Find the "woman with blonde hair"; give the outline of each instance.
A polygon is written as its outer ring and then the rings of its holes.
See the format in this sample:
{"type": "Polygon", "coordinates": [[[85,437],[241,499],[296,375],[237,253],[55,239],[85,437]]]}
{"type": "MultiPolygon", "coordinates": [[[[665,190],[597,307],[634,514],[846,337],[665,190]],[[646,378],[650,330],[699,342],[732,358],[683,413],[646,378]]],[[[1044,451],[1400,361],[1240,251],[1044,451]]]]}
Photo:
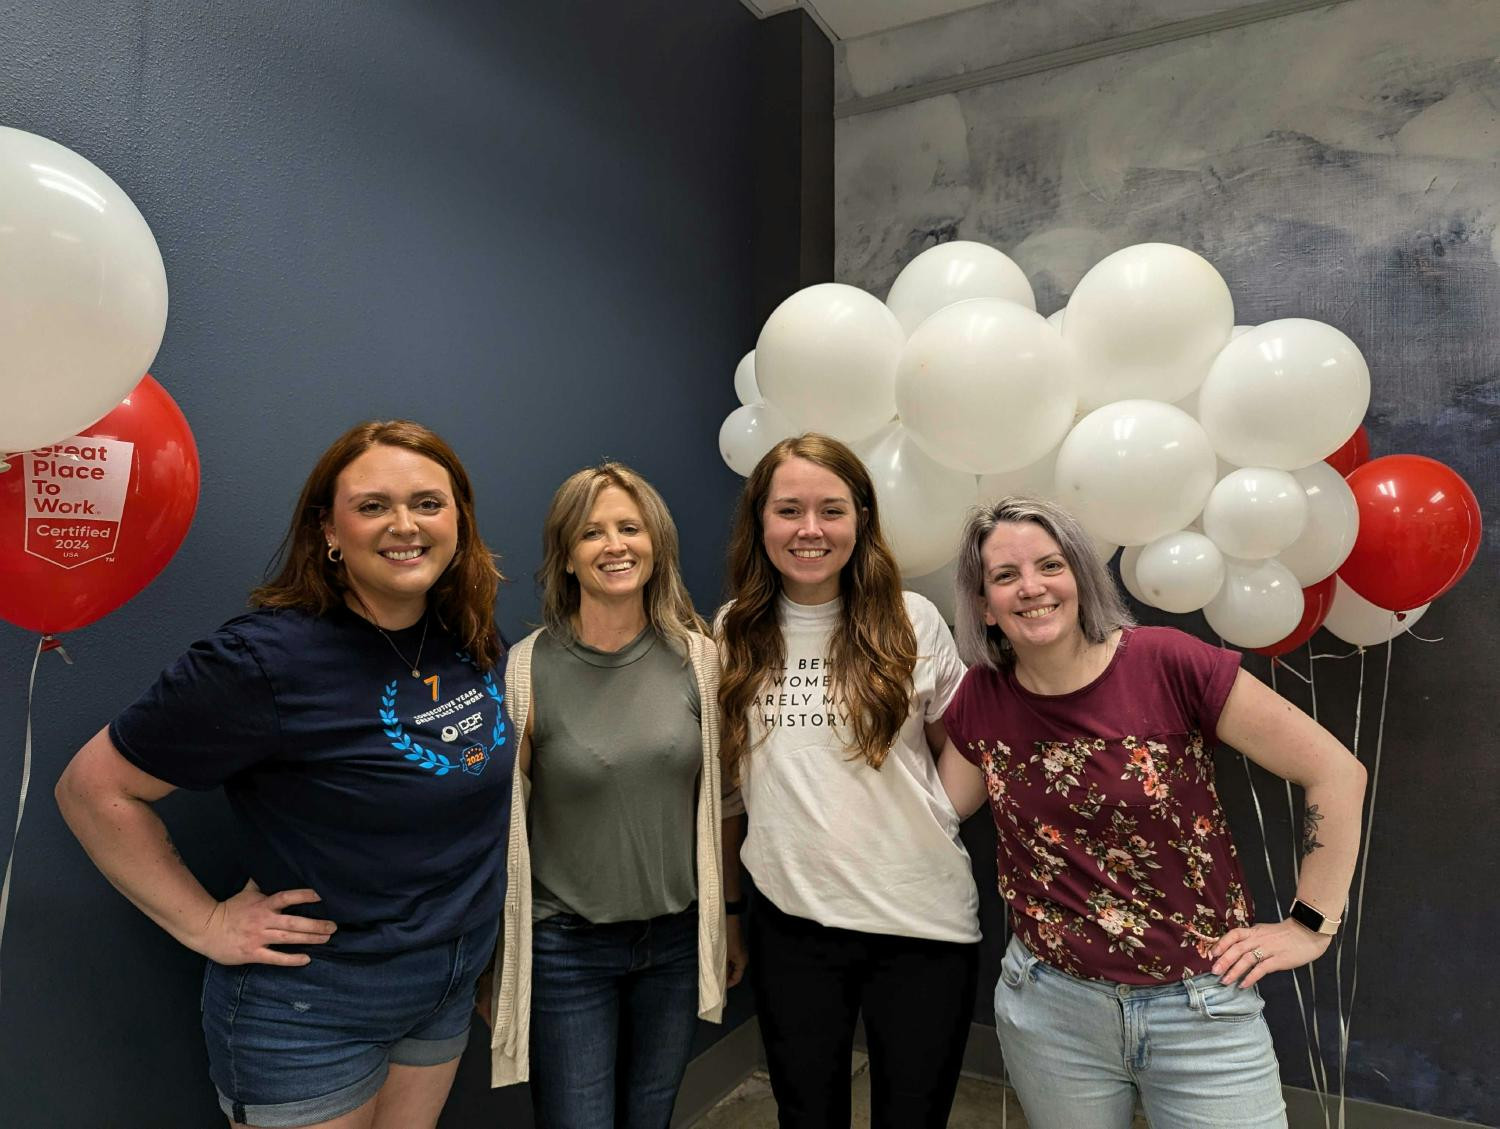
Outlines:
{"type": "Polygon", "coordinates": [[[201,1007],[210,1075],[231,1125],[371,1129],[435,1127],[468,1039],[476,982],[492,948],[506,880],[501,855],[514,746],[495,672],[503,651],[493,617],[500,572],[478,532],[470,480],[449,444],[419,423],[397,420],[360,423],[325,450],[304,485],[281,551],[279,574],[251,593],[253,608],[197,642],[71,760],[55,792],[64,817],[96,865],[124,895],[182,944],[207,957],[201,1007]],[[223,786],[245,843],[246,887],[224,901],[207,892],[178,856],[152,805],[176,789],[205,790],[223,786]]]}
{"type": "Polygon", "coordinates": [[[957,810],[966,817],[988,801],[996,826],[999,887],[1014,924],[994,996],[997,1035],[1029,1124],[1040,1129],[1127,1129],[1139,1098],[1152,1125],[1284,1128],[1287,1122],[1276,1060],[1256,983],[1269,973],[1298,967],[1322,955],[1339,925],[1357,852],[1365,770],[1327,731],[1239,667],[1239,655],[1170,628],[1135,627],[1091,540],[1070,515],[1051,502],[1011,497],[974,512],[961,540],[956,577],[959,648],[972,666],[945,716],[949,737],[939,768],[957,810]],[[1302,863],[1295,899],[1281,920],[1255,922],[1229,827],[1213,782],[1216,739],[1307,790],[1302,863]]]}
{"type": "MultiPolygon", "coordinates": [[[[873,1128],[938,1129],[947,1123],[972,1012],[977,964],[977,897],[968,855],[958,839],[959,821],[942,788],[934,757],[945,741],[941,715],[964,672],[948,629],[929,600],[901,589],[898,569],[882,536],[873,484],[858,457],[838,440],[810,434],[780,442],[757,464],[740,494],[729,551],[731,601],[719,615],[726,773],[740,785],[749,827],[741,846],[737,821],[726,824],[726,865],[731,898],[738,890],[738,860],[751,872],[758,894],[749,923],[749,960],[772,1085],[783,1129],[827,1129],[849,1123],[851,1050],[856,1019],[862,1012],[870,1059],[873,1128]]],[[[730,949],[735,964],[742,947],[738,918],[730,917],[730,949]]]]}
{"type": "Polygon", "coordinates": [[[543,627],[512,648],[504,684],[520,739],[508,852],[509,886],[493,1001],[492,1079],[495,1086],[529,1079],[538,1129],[667,1129],[699,1018],[719,1021],[725,990],[724,914],[719,847],[718,659],[679,575],[677,530],[660,495],[628,466],[608,462],[576,472],[556,491],[543,530],[543,627]]]}

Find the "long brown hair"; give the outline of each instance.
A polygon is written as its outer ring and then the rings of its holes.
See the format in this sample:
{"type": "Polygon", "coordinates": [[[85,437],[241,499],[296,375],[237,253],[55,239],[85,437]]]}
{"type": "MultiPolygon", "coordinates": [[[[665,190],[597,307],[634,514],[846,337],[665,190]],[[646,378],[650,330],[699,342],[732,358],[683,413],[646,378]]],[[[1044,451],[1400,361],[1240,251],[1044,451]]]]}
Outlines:
{"type": "Polygon", "coordinates": [[[249,599],[253,607],[295,608],[321,615],[344,603],[349,586],[343,565],[327,559],[323,526],[333,504],[338,476],[350,462],[376,445],[404,448],[434,461],[449,474],[458,511],[458,545],[452,562],[428,593],[428,605],[483,671],[496,665],[503,650],[494,621],[494,602],[502,577],[494,555],[478,536],[470,479],[454,451],[443,439],[424,426],[411,420],[365,421],[342,435],[324,452],[306,479],[287,533],[272,563],[276,576],[253,590],[249,599]]]}
{"type": "Polygon", "coordinates": [[[873,483],[861,460],[842,442],[811,432],[776,444],[758,463],[744,485],[736,511],[728,551],[728,577],[731,601],[718,626],[722,665],[723,760],[730,781],[738,782],[740,763],[750,750],[750,716],[769,674],[785,663],[785,642],[779,625],[777,604],[782,578],[763,549],[762,518],[776,468],[791,458],[805,459],[834,473],[849,487],[856,513],[856,540],[849,560],[840,573],[841,611],[829,652],[834,693],[848,708],[853,755],[879,770],[909,714],[917,645],[902,595],[899,570],[881,532],[873,483]]]}
{"type": "Polygon", "coordinates": [[[668,508],[658,492],[639,473],[618,462],[609,461],[577,471],[562,483],[552,500],[543,528],[543,562],[536,576],[542,590],[542,614],[545,627],[560,640],[573,639],[572,617],[581,604],[578,578],[567,571],[569,561],[601,491],[612,486],[621,489],[636,502],[652,546],[653,568],[643,593],[645,613],[654,630],[669,641],[687,661],[690,633],[706,634],[706,625],[695,609],[680,574],[678,534],[668,508]]]}

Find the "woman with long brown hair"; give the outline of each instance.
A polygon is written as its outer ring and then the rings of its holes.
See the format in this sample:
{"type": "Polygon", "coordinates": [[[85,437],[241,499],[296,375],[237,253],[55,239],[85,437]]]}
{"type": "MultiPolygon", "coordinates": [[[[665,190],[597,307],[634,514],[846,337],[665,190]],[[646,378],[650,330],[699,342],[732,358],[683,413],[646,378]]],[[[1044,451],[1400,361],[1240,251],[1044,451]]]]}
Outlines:
{"type": "Polygon", "coordinates": [[[399,420],[356,425],[324,453],[303,486],[274,578],[251,594],[253,608],[194,645],[74,757],[56,788],[63,815],[99,869],[132,902],[181,943],[207,957],[202,1013],[211,1077],[232,1126],[315,1126],[321,1129],[413,1129],[435,1126],[468,1036],[476,980],[492,952],[504,892],[503,843],[514,746],[495,669],[503,653],[492,610],[501,574],[477,530],[469,478],[449,444],[420,424],[399,420]],[[179,858],[151,805],[178,788],[203,790],[223,786],[246,841],[248,883],[223,901],[207,891],[179,858]]]}
{"type": "MultiPolygon", "coordinates": [[[[946,1126],[971,1016],[977,968],[977,897],[968,855],[958,839],[959,821],[941,786],[934,758],[946,740],[940,719],[964,672],[948,629],[929,600],[900,588],[899,571],[882,536],[873,484],[858,457],[837,440],[812,434],[779,442],[757,465],[744,486],[734,521],[728,565],[732,600],[719,615],[725,772],[739,785],[749,824],[742,844],[737,822],[725,823],[726,888],[734,905],[741,859],[759,893],[750,918],[748,958],[772,1084],[783,1128],[825,1129],[850,1123],[850,1055],[856,1019],[862,1012],[870,1057],[872,1126],[917,1129],[946,1126]]],[[[729,918],[731,965],[745,963],[737,915],[729,918]]]]}
{"type": "Polygon", "coordinates": [[[667,1129],[700,1018],[718,1021],[725,991],[724,928],[720,864],[717,654],[680,578],[676,527],[661,496],[641,475],[615,461],[571,474],[555,494],[543,531],[543,627],[516,645],[507,664],[506,689],[520,737],[507,865],[512,879],[493,993],[492,1083],[529,1081],[537,1129],[667,1129]]]}

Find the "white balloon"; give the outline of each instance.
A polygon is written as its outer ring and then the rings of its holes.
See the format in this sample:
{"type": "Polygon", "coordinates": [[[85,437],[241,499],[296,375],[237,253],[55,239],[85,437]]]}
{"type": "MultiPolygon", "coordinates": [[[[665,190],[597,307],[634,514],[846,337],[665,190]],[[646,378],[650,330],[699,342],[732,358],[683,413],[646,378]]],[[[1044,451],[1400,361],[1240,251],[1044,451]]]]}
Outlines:
{"type": "Polygon", "coordinates": [[[1107,540],[1089,535],[1094,550],[1099,561],[1104,564],[1108,564],[1121,549],[1120,545],[1107,540]]]}
{"type": "Polygon", "coordinates": [[[1218,547],[1207,536],[1184,529],[1159,538],[1140,549],[1135,568],[1137,583],[1147,597],[1145,601],[1168,612],[1183,614],[1200,610],[1217,595],[1225,580],[1226,570],[1223,557],[1218,547]]]}
{"type": "Polygon", "coordinates": [[[1076,406],[1074,363],[1069,348],[1038,314],[1015,303],[998,299],[973,299],[945,307],[924,321],[912,334],[901,357],[895,380],[896,408],[905,427],[928,454],[948,466],[978,474],[1015,470],[1037,461],[1060,443],[1070,428],[1076,406]]]}
{"type": "Polygon", "coordinates": [[[903,574],[918,576],[934,571],[955,556],[959,536],[969,510],[977,500],[975,476],[940,465],[925,454],[903,427],[895,426],[883,431],[881,439],[859,451],[875,484],[881,529],[903,574]]]}
{"type": "Polygon", "coordinates": [[[1277,558],[1292,571],[1304,589],[1335,573],[1352,551],[1359,525],[1358,506],[1352,491],[1338,471],[1322,461],[1292,472],[1293,477],[1303,489],[1307,499],[1308,517],[1304,531],[1291,545],[1277,554],[1277,558]]]}
{"type": "Polygon", "coordinates": [[[1055,498],[1056,464],[1060,444],[1038,460],[1016,470],[980,476],[978,486],[979,498],[982,503],[996,502],[1008,496],[1021,496],[1044,499],[1055,498]]]}
{"type": "Polygon", "coordinates": [[[1255,327],[1252,325],[1234,325],[1231,331],[1231,340],[1238,338],[1255,327]]]}
{"type": "Polygon", "coordinates": [[[995,298],[1014,302],[1035,311],[1035,300],[1032,288],[1024,273],[1007,255],[987,245],[968,241],[950,241],[930,248],[913,258],[896,278],[887,296],[886,304],[896,316],[906,334],[910,335],[925,320],[940,309],[959,301],[977,298],[995,298]]]}
{"type": "Polygon", "coordinates": [[[1138,562],[1143,546],[1133,545],[1125,548],[1121,554],[1119,562],[1119,572],[1121,581],[1128,592],[1136,601],[1148,607],[1154,605],[1140,585],[1138,578],[1138,562]]]}
{"type": "Polygon", "coordinates": [[[105,173],[78,154],[50,140],[17,129],[0,127],[0,454],[45,446],[80,432],[113,409],[140,381],[158,352],[164,333],[168,306],[167,281],[159,248],[143,216],[123,190],[105,173]]]}
{"type": "Polygon", "coordinates": [[[739,361],[734,374],[734,386],[737,397],[742,405],[754,404],[764,401],[756,382],[754,366],[755,351],[751,350],[739,361]]]}
{"type": "Polygon", "coordinates": [[[924,596],[934,604],[950,627],[955,621],[957,556],[933,572],[920,575],[903,575],[903,588],[924,596]]]}
{"type": "Polygon", "coordinates": [[[1081,362],[1079,392],[1082,404],[1091,408],[1122,399],[1147,398],[1169,402],[1181,400],[1202,382],[1213,360],[1228,340],[1233,326],[1233,302],[1224,280],[1206,259],[1182,247],[1157,242],[1127,247],[1099,261],[1080,281],[1070,297],[1061,333],[1078,349],[1081,362]]]}
{"type": "Polygon", "coordinates": [[[1056,497],[1094,536],[1125,545],[1141,545],[1183,527],[1200,513],[1216,481],[1213,449],[1198,423],[1174,406],[1144,399],[1112,403],[1090,413],[1074,427],[1060,447],[1057,460],[1056,497]]]}
{"type": "Polygon", "coordinates": [[[770,315],[760,333],[755,351],[755,377],[762,396],[799,428],[822,432],[848,442],[868,435],[895,416],[894,375],[906,338],[897,319],[883,303],[856,287],[827,282],[800,290],[783,301],[770,315]]]}
{"type": "Polygon", "coordinates": [[[719,443],[721,455],[727,465],[739,475],[748,476],[762,457],[777,443],[799,432],[774,406],[762,403],[743,405],[731,412],[721,425],[719,443]]]}
{"type": "Polygon", "coordinates": [[[1308,515],[1307,497],[1302,486],[1289,472],[1265,468],[1244,468],[1231,471],[1213,488],[1202,513],[1203,531],[1224,554],[1243,559],[1263,559],[1275,556],[1296,541],[1306,527],[1308,515]]]}
{"type": "Polygon", "coordinates": [[[1213,362],[1199,395],[1199,418],[1220,456],[1235,465],[1295,470],[1325,458],[1345,442],[1363,419],[1370,400],[1370,372],[1357,346],[1339,330],[1319,322],[1293,318],[1263,323],[1229,343],[1213,362]]]}
{"type": "Polygon", "coordinates": [[[1425,604],[1405,612],[1394,612],[1376,606],[1357,594],[1340,579],[1335,580],[1335,594],[1323,626],[1339,639],[1356,646],[1369,647],[1381,644],[1410,629],[1424,615],[1430,604],[1425,604]]]}
{"type": "Polygon", "coordinates": [[[1235,646],[1249,648],[1269,646],[1282,640],[1299,625],[1304,609],[1304,596],[1292,573],[1276,560],[1245,560],[1229,557],[1224,560],[1226,573],[1224,582],[1218,593],[1202,610],[1210,627],[1225,640],[1235,646]]]}

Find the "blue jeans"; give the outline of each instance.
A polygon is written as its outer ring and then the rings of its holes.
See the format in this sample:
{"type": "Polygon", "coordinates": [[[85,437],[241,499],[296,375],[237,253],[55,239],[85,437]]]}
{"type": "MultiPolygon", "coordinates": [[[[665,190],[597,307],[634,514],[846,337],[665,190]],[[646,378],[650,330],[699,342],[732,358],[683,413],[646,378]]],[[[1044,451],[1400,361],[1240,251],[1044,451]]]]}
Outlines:
{"type": "Polygon", "coordinates": [[[572,914],[557,914],[534,923],[530,1049],[530,1082],[536,1129],[667,1129],[698,1025],[698,915],[696,905],[680,913],[642,921],[595,924],[572,914]]]}
{"type": "Polygon", "coordinates": [[[1151,1125],[1176,1129],[1285,1129],[1287,1122],[1276,1059],[1258,990],[1225,986],[1211,973],[1178,982],[1141,986],[1078,979],[1045,964],[1013,936],[1003,959],[995,994],[996,1027],[1010,1079],[1033,1129],[1128,1129],[1138,1093],[1151,1125]]]}

